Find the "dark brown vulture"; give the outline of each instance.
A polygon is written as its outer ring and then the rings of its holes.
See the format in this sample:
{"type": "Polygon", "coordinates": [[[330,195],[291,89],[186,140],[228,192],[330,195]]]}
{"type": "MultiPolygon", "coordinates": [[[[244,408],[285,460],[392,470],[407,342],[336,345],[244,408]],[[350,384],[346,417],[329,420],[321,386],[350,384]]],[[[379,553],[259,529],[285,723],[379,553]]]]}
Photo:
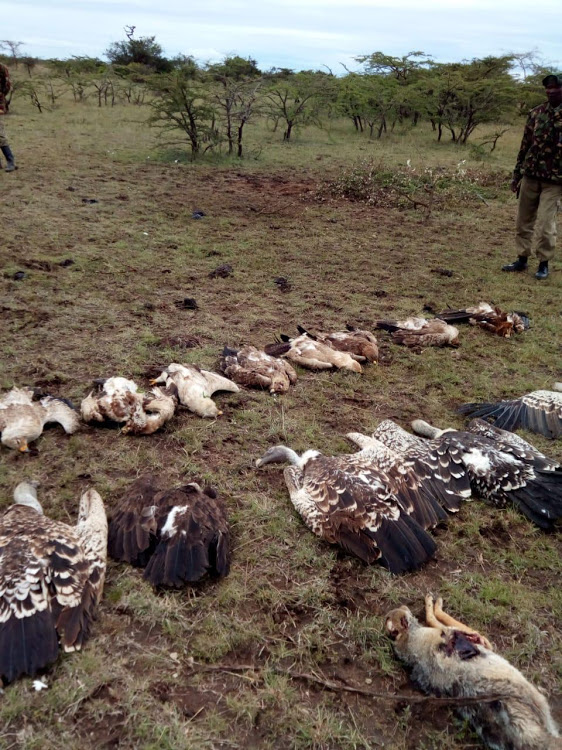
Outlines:
{"type": "Polygon", "coordinates": [[[144,568],[144,578],[157,587],[178,587],[197,582],[207,573],[222,577],[228,575],[230,564],[230,532],[224,503],[210,487],[203,490],[194,482],[172,489],[162,489],[163,481],[151,476],[144,476],[135,481],[120,500],[109,524],[108,552],[113,559],[144,568]]]}
{"type": "Polygon", "coordinates": [[[107,520],[102,500],[95,490],[89,489],[81,496],[78,523],[74,526],[46,518],[38,501],[34,483],[21,482],[14,491],[14,503],[0,516],[0,677],[6,684],[25,674],[32,676],[56,660],[60,645],[65,652],[79,651],[87,639],[102,595],[105,576],[107,547],[107,520]]]}

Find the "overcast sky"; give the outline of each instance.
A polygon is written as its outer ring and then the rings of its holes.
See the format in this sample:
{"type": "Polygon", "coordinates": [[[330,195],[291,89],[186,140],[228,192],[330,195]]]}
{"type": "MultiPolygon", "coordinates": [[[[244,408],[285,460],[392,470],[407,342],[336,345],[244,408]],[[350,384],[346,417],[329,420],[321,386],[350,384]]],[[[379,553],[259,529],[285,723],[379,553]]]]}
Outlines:
{"type": "Polygon", "coordinates": [[[23,52],[32,56],[65,58],[74,55],[101,56],[112,41],[124,39],[124,25],[136,25],[136,36],[155,35],[168,57],[183,52],[203,61],[213,61],[231,53],[254,57],[263,70],[273,66],[297,69],[316,69],[326,65],[336,72],[343,72],[340,62],[352,67],[354,56],[379,50],[398,57],[413,50],[422,50],[440,61],[455,61],[488,55],[536,50],[542,59],[561,69],[562,0],[368,0],[175,0],[22,0],[0,1],[0,38],[24,42],[23,52]]]}

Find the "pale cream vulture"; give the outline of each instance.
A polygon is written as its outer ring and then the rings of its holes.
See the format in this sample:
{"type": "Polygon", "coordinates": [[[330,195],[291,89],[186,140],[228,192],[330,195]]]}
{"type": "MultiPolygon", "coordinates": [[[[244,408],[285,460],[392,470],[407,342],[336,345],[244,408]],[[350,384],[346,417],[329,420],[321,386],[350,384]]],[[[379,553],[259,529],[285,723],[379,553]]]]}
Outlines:
{"type": "Polygon", "coordinates": [[[306,368],[316,370],[339,369],[345,369],[360,373],[363,369],[355,357],[346,351],[339,351],[330,344],[313,338],[305,332],[293,339],[285,335],[281,335],[282,342],[267,345],[264,350],[273,356],[285,358],[296,364],[306,368]]]}
{"type": "Polygon", "coordinates": [[[217,407],[211,397],[217,391],[239,392],[239,388],[234,382],[216,373],[204,370],[193,364],[183,364],[172,363],[156,378],[150,381],[152,385],[163,383],[168,387],[173,384],[177,389],[179,402],[193,412],[201,417],[214,418],[223,414],[217,407]]]}
{"type": "Polygon", "coordinates": [[[1,443],[8,447],[23,452],[28,452],[28,444],[41,436],[45,424],[55,422],[60,423],[66,433],[70,434],[76,431],[80,424],[78,414],[70,404],[62,399],[49,396],[45,396],[38,401],[34,401],[34,391],[29,388],[14,388],[0,399],[0,421],[1,443]]]}
{"type": "Polygon", "coordinates": [[[357,329],[351,326],[347,326],[347,331],[337,331],[325,333],[319,332],[312,333],[301,326],[297,326],[298,330],[300,334],[306,334],[313,339],[329,345],[336,350],[349,353],[357,362],[367,362],[376,363],[378,360],[378,343],[374,334],[370,331],[357,329]]]}
{"type": "Polygon", "coordinates": [[[80,500],[78,522],[73,526],[45,517],[37,497],[35,483],[21,482],[14,491],[14,503],[0,516],[0,677],[6,684],[25,674],[33,675],[57,659],[60,645],[65,652],[79,651],[87,639],[102,595],[106,568],[107,540],[107,520],[101,496],[93,489],[84,492],[80,500]]]}
{"type": "Polygon", "coordinates": [[[476,631],[453,618],[442,610],[442,602],[427,595],[425,605],[427,626],[421,625],[406,605],[390,611],[385,618],[385,630],[393,640],[395,653],[411,670],[411,678],[424,692],[442,697],[453,697],[458,705],[460,698],[472,699],[470,704],[460,705],[458,710],[463,718],[467,719],[487,746],[494,750],[560,750],[562,744],[546,698],[509,662],[494,652],[489,642],[476,631]]]}
{"type": "Polygon", "coordinates": [[[132,381],[122,377],[112,377],[105,380],[96,381],[99,390],[91,392],[81,403],[81,414],[84,422],[113,422],[122,424],[122,433],[140,434],[152,434],[173,417],[177,403],[177,392],[176,387],[163,389],[156,387],[146,394],[138,392],[137,385],[132,381]]]}
{"type": "Polygon", "coordinates": [[[378,320],[375,324],[376,328],[390,331],[393,341],[411,348],[419,348],[431,346],[438,347],[450,346],[455,347],[459,346],[459,332],[457,328],[437,318],[428,320],[424,318],[412,317],[402,320],[378,320]]]}
{"type": "Polygon", "coordinates": [[[553,391],[543,390],[533,391],[518,398],[496,402],[466,403],[459,408],[459,413],[469,416],[482,418],[493,423],[496,427],[512,431],[521,428],[543,435],[548,438],[555,439],[562,436],[562,383],[555,383],[553,391]]]}
{"type": "Polygon", "coordinates": [[[224,347],[221,359],[221,368],[225,375],[240,384],[253,387],[266,388],[273,394],[279,394],[286,393],[291,385],[295,384],[297,380],[297,374],[291,365],[283,360],[275,358],[251,345],[246,345],[238,350],[224,347]]]}
{"type": "Polygon", "coordinates": [[[416,514],[426,518],[427,511],[419,511],[416,505],[425,501],[411,488],[402,490],[402,484],[360,454],[337,456],[324,456],[317,451],[309,450],[300,456],[290,448],[281,445],[270,448],[255,464],[259,468],[270,463],[291,463],[283,471],[292,504],[313,533],[369,564],[379,560],[393,573],[400,573],[418,568],[435,554],[436,544],[416,519],[416,514]]]}
{"type": "Polygon", "coordinates": [[[157,587],[178,587],[197,582],[206,574],[222,577],[228,574],[230,566],[230,534],[226,508],[223,500],[210,488],[202,489],[195,481],[173,489],[165,489],[164,479],[147,475],[138,479],[126,490],[110,520],[109,529],[108,552],[113,559],[144,568],[144,578],[157,587]]]}

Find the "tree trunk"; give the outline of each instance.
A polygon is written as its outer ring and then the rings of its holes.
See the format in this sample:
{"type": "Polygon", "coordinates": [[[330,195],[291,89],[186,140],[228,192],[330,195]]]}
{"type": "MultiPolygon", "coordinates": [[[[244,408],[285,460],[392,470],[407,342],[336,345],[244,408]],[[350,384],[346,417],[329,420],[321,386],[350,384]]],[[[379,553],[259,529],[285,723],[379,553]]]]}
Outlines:
{"type": "Polygon", "coordinates": [[[287,127],[284,133],[283,140],[285,141],[289,141],[290,139],[293,126],[293,121],[288,119],[287,123],[287,127]]]}

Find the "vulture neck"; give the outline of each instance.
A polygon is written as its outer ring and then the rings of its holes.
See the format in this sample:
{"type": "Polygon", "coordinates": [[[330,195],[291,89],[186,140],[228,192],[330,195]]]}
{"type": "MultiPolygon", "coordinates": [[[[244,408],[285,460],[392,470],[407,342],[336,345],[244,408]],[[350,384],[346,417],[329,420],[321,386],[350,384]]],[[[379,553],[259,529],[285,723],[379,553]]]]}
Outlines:
{"type": "Polygon", "coordinates": [[[44,514],[41,505],[37,499],[37,494],[35,486],[33,484],[26,482],[22,482],[15,488],[13,497],[14,499],[14,504],[23,505],[30,507],[40,514],[44,514]]]}

